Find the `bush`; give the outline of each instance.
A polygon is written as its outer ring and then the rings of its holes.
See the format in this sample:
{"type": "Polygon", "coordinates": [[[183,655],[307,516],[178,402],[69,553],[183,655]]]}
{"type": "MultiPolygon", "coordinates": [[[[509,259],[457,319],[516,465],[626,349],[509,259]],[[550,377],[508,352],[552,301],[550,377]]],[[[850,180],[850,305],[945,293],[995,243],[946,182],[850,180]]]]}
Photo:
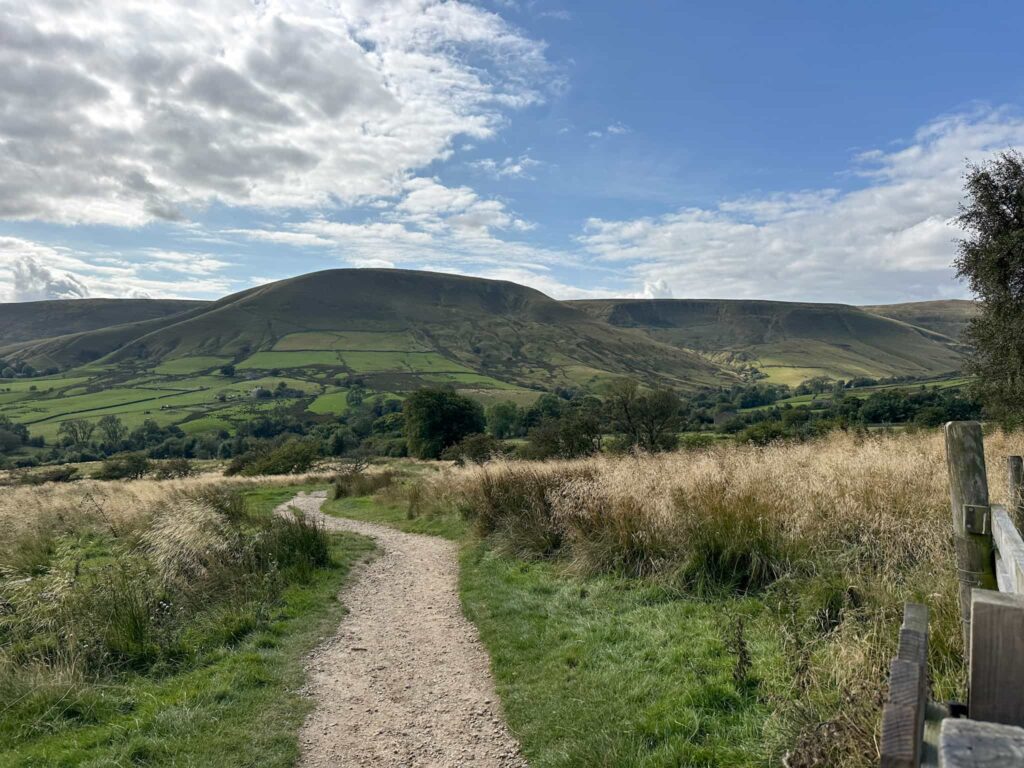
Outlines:
{"type": "Polygon", "coordinates": [[[197,471],[194,465],[188,459],[180,458],[160,462],[153,474],[154,479],[160,480],[179,479],[190,477],[196,475],[197,471]]]}
{"type": "Polygon", "coordinates": [[[592,476],[592,470],[586,467],[566,469],[564,473],[554,473],[528,465],[503,464],[493,469],[485,468],[472,492],[469,508],[481,535],[498,537],[506,548],[522,556],[545,557],[555,554],[562,547],[564,528],[555,518],[551,501],[553,493],[572,480],[592,476]]]}
{"type": "Polygon", "coordinates": [[[109,458],[104,461],[99,471],[94,477],[100,480],[110,480],[139,479],[145,476],[151,469],[151,462],[144,454],[132,453],[109,458]]]}
{"type": "Polygon", "coordinates": [[[506,453],[501,441],[487,434],[480,433],[467,436],[458,443],[447,448],[441,455],[441,459],[453,461],[460,466],[464,466],[467,462],[475,464],[483,464],[492,459],[500,457],[506,453]]]}
{"type": "Polygon", "coordinates": [[[39,472],[22,475],[19,479],[20,483],[26,485],[41,485],[45,483],[61,483],[70,482],[80,479],[78,468],[65,465],[45,469],[39,472]]]}
{"type": "Polygon", "coordinates": [[[334,490],[333,495],[335,499],[366,496],[373,494],[393,484],[396,477],[394,472],[389,470],[377,473],[369,474],[362,471],[355,471],[336,475],[333,481],[334,490]]]}
{"type": "Polygon", "coordinates": [[[312,468],[319,456],[319,444],[311,440],[292,440],[274,448],[263,448],[240,455],[234,458],[225,471],[225,476],[240,475],[249,477],[263,475],[298,474],[306,472],[312,468]]]}

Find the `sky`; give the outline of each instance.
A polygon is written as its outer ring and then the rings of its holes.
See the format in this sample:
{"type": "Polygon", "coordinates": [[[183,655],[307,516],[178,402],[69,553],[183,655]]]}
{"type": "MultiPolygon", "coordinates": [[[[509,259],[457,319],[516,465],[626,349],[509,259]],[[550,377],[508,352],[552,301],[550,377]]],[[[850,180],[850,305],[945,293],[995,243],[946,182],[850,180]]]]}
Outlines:
{"type": "Polygon", "coordinates": [[[353,267],[425,269],[516,281],[557,297],[754,298],[862,304],[969,297],[952,270],[964,168],[1024,143],[1023,3],[874,1],[851,3],[648,0],[206,0],[198,1],[0,0],[0,302],[97,296],[212,299],[265,282],[322,269],[353,267]]]}

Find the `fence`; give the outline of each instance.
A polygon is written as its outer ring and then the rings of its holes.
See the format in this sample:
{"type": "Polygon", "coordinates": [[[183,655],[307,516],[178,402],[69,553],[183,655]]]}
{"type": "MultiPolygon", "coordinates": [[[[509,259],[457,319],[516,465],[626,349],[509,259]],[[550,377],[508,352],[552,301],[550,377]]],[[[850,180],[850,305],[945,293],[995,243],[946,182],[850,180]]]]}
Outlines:
{"type": "Polygon", "coordinates": [[[890,692],[882,717],[881,760],[882,768],[1024,766],[1024,662],[1024,540],[1019,533],[1024,516],[1024,461],[1019,457],[1007,457],[1009,508],[990,504],[981,427],[977,422],[951,422],[944,427],[965,653],[969,663],[968,702],[944,704],[929,700],[927,679],[928,611],[922,604],[906,604],[897,655],[890,664],[890,692]]]}

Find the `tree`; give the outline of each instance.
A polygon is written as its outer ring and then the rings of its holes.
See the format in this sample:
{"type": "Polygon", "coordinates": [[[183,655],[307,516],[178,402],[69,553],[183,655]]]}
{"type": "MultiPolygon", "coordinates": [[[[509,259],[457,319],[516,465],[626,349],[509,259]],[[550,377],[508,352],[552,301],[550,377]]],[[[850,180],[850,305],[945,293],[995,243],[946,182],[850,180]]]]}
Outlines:
{"type": "Polygon", "coordinates": [[[614,429],[624,436],[630,445],[649,451],[665,450],[674,447],[676,442],[675,432],[678,425],[681,406],[681,401],[675,392],[665,389],[656,389],[646,393],[642,393],[637,382],[629,379],[623,379],[616,382],[609,391],[606,403],[608,415],[614,429]]]}
{"type": "Polygon", "coordinates": [[[410,455],[424,459],[437,459],[446,448],[459,442],[468,435],[485,431],[485,423],[483,407],[475,401],[451,391],[436,389],[423,389],[414,393],[406,399],[403,411],[405,415],[405,433],[410,455]]]}
{"type": "Polygon", "coordinates": [[[487,429],[492,436],[498,439],[505,439],[514,435],[521,419],[521,409],[512,401],[501,401],[492,404],[486,411],[487,429]]]}
{"type": "Polygon", "coordinates": [[[97,424],[102,444],[110,450],[114,451],[118,450],[128,437],[129,431],[117,415],[107,414],[100,418],[97,424]]]}
{"type": "Polygon", "coordinates": [[[62,421],[58,429],[58,436],[62,438],[62,441],[73,447],[87,446],[90,443],[95,427],[93,423],[78,419],[62,421]]]}
{"type": "Polygon", "coordinates": [[[231,364],[226,364],[220,367],[220,373],[226,377],[234,377],[236,372],[235,366],[231,364]]]}
{"type": "Polygon", "coordinates": [[[961,204],[958,222],[968,235],[959,242],[956,266],[958,276],[965,279],[978,299],[979,313],[968,325],[966,338],[973,350],[966,367],[976,378],[976,390],[991,415],[1009,425],[1024,422],[1024,154],[1007,150],[983,165],[969,165],[965,177],[966,200],[961,204]]]}

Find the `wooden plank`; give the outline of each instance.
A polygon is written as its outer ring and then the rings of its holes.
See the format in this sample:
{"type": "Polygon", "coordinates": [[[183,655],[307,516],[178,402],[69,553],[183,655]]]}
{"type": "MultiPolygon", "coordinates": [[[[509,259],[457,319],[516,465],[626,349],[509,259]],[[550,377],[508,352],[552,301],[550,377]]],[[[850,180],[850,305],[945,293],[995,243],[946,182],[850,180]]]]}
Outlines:
{"type": "Polygon", "coordinates": [[[974,588],[997,589],[994,553],[990,526],[981,524],[985,516],[983,511],[989,504],[989,497],[981,425],[977,422],[948,422],[944,429],[952,511],[954,540],[959,580],[959,599],[965,649],[970,649],[971,593],[974,588]]]}
{"type": "Polygon", "coordinates": [[[938,750],[940,768],[1004,768],[1008,766],[1024,766],[1024,728],[966,719],[953,719],[942,720],[938,750]]]}
{"type": "Polygon", "coordinates": [[[1019,531],[1024,525],[1024,459],[1020,456],[1007,456],[1008,494],[1007,506],[1011,517],[1019,531]]]}
{"type": "Polygon", "coordinates": [[[926,673],[928,612],[926,606],[907,602],[904,609],[904,620],[901,628],[898,655],[890,664],[889,695],[882,714],[881,745],[881,765],[885,768],[918,768],[921,761],[924,724],[927,701],[927,684],[926,673]]]}
{"type": "Polygon", "coordinates": [[[916,663],[895,659],[890,663],[890,679],[889,700],[883,709],[881,740],[881,768],[915,768],[919,765],[923,733],[923,716],[919,693],[922,687],[923,669],[916,663]]]}
{"type": "Polygon", "coordinates": [[[997,558],[996,562],[999,591],[1020,594],[1024,593],[1024,541],[1008,510],[995,504],[992,508],[992,525],[993,543],[997,558]]]}
{"type": "Polygon", "coordinates": [[[972,594],[972,635],[969,672],[969,711],[972,719],[1020,726],[1024,726],[1024,596],[976,589],[972,594]]]}

